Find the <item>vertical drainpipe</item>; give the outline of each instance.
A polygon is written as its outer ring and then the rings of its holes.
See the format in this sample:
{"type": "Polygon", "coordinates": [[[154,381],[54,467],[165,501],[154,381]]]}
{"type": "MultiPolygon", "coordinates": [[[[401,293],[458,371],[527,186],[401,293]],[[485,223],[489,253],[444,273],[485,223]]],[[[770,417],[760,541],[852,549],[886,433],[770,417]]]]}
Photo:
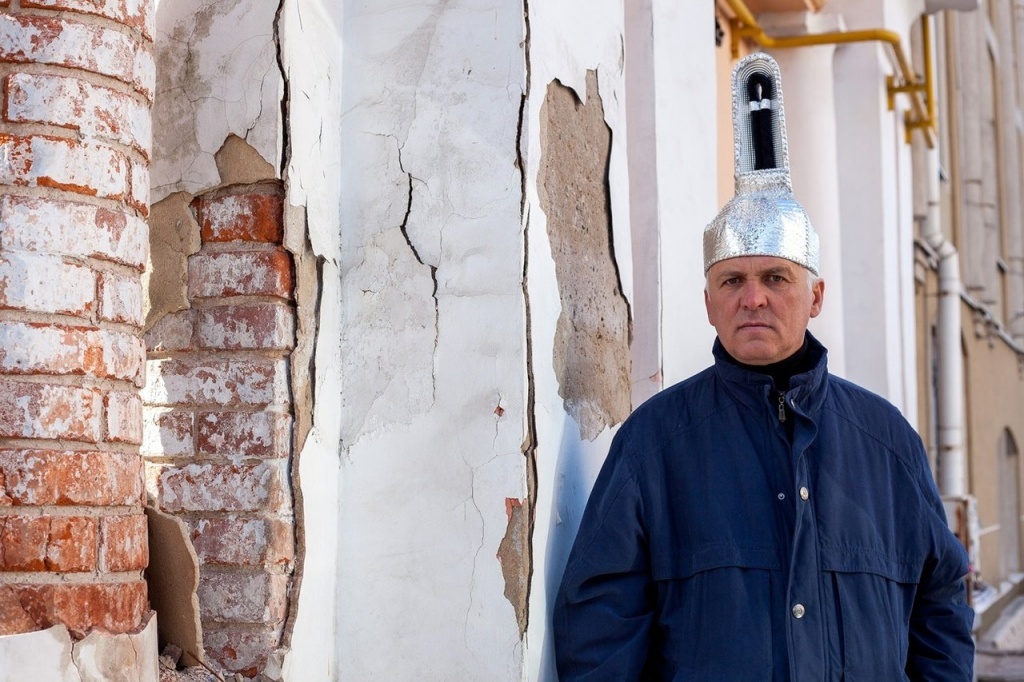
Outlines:
{"type": "MultiPolygon", "coordinates": [[[[967,494],[965,442],[964,368],[961,344],[961,283],[958,251],[942,232],[939,172],[939,144],[942,137],[937,135],[935,147],[926,150],[927,210],[924,231],[925,240],[939,257],[939,291],[937,317],[937,340],[939,360],[938,385],[938,451],[939,486],[942,496],[963,496],[967,494]]],[[[929,52],[928,68],[933,71],[936,55],[933,41],[928,39],[923,48],[929,52]]],[[[926,15],[922,20],[929,23],[927,36],[934,35],[934,15],[926,15]]],[[[935,91],[928,93],[931,118],[935,120],[935,91]]],[[[928,81],[934,84],[934,73],[929,73],[928,81]]]]}

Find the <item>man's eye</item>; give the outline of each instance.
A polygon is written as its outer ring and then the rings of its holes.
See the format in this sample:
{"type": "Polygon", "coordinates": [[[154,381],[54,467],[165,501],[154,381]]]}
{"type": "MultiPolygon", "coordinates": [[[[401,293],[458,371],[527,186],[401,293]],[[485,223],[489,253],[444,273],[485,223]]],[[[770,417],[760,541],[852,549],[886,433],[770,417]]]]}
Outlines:
{"type": "Polygon", "coordinates": [[[769,281],[773,283],[781,283],[785,281],[785,277],[781,275],[776,275],[769,276],[769,281]]]}

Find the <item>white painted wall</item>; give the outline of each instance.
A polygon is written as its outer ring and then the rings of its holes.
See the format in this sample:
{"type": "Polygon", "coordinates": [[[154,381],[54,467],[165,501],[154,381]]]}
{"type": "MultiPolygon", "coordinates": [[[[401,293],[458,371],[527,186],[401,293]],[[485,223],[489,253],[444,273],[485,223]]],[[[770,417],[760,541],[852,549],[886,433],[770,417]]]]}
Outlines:
{"type": "Polygon", "coordinates": [[[537,463],[538,493],[533,546],[534,574],[530,598],[531,621],[527,641],[527,679],[555,679],[553,652],[550,634],[550,608],[590,489],[609,447],[613,431],[607,429],[592,442],[581,441],[579,427],[565,411],[552,362],[556,324],[561,310],[554,264],[547,236],[547,227],[536,185],[541,160],[540,117],[548,84],[556,79],[586,101],[586,71],[596,70],[606,120],[612,132],[612,147],[609,172],[614,245],[625,295],[632,302],[632,272],[626,156],[624,73],[623,55],[624,9],[621,0],[573,0],[561,3],[533,3],[530,7],[531,42],[530,47],[531,93],[527,106],[528,136],[526,146],[529,262],[528,281],[531,308],[533,371],[536,390],[537,463]]]}
{"type": "Polygon", "coordinates": [[[670,386],[709,366],[713,360],[711,353],[715,332],[707,321],[703,300],[703,231],[719,211],[717,141],[720,126],[731,126],[731,121],[717,121],[714,27],[714,3],[681,3],[676,0],[652,0],[654,37],[655,105],[658,149],[657,166],[663,309],[663,363],[664,386],[670,386]]]}
{"type": "Polygon", "coordinates": [[[526,326],[522,285],[523,240],[520,216],[521,177],[516,165],[517,122],[525,80],[523,10],[517,2],[347,1],[342,4],[341,117],[323,123],[340,128],[340,390],[319,400],[332,400],[341,422],[340,453],[337,626],[334,632],[341,678],[507,680],[522,675],[523,647],[496,553],[507,526],[506,500],[526,498],[526,461],[521,450],[526,434],[526,326]]]}
{"type": "MultiPolygon", "coordinates": [[[[794,194],[806,211],[821,241],[821,275],[825,281],[825,299],[822,313],[810,322],[810,329],[829,351],[828,362],[830,373],[846,376],[844,289],[842,273],[842,236],[839,203],[839,165],[835,92],[837,85],[834,75],[834,45],[772,50],[782,73],[788,132],[790,163],[794,194]]],[[[823,33],[842,29],[841,20],[834,14],[781,13],[762,19],[762,25],[773,35],[799,35],[823,33]]]]}
{"type": "Polygon", "coordinates": [[[254,147],[277,169],[281,150],[281,118],[280,103],[282,83],[276,57],[273,25],[277,4],[252,0],[212,3],[201,0],[165,0],[157,5],[156,30],[157,88],[153,107],[154,151],[151,167],[151,203],[155,203],[177,190],[198,193],[220,183],[213,156],[232,132],[254,147]]]}
{"type": "MultiPolygon", "coordinates": [[[[873,43],[837,46],[834,63],[836,122],[838,144],[844,328],[847,377],[892,401],[912,423],[916,418],[915,338],[912,259],[913,239],[912,190],[910,147],[905,143],[902,122],[903,110],[910,105],[904,96],[897,99],[896,111],[888,111],[885,76],[895,71],[885,48],[873,43]]],[[[828,5],[829,10],[841,13],[848,29],[887,28],[906,34],[910,25],[890,26],[877,23],[888,17],[912,15],[906,8],[900,12],[879,2],[855,2],[836,0],[828,5]]]]}
{"type": "MultiPolygon", "coordinates": [[[[290,156],[285,178],[288,205],[301,208],[288,211],[289,221],[305,214],[311,250],[323,260],[320,310],[316,342],[313,426],[293,465],[298,467],[301,508],[297,516],[301,518],[304,550],[290,648],[282,665],[283,679],[292,682],[314,682],[342,679],[338,656],[338,578],[343,565],[338,561],[340,460],[338,450],[342,418],[336,407],[341,390],[341,355],[340,260],[341,148],[340,133],[342,65],[341,30],[344,7],[329,0],[290,0],[283,5],[280,22],[282,59],[288,86],[288,133],[290,156]]],[[[289,224],[289,232],[302,226],[289,224]]]]}

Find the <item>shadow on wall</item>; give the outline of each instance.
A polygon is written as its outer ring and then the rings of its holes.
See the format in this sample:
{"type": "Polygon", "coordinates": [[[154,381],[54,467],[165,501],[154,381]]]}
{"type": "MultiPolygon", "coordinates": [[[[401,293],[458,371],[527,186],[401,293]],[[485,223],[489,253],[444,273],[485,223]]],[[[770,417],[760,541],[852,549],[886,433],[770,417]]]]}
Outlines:
{"type": "Polygon", "coordinates": [[[611,433],[607,432],[593,443],[579,440],[579,427],[571,417],[565,416],[555,471],[554,494],[551,515],[548,521],[548,537],[544,578],[548,596],[547,610],[545,616],[549,625],[548,639],[544,644],[541,660],[541,671],[553,672],[555,668],[553,643],[550,637],[550,627],[553,603],[589,496],[604,461],[611,433]]]}

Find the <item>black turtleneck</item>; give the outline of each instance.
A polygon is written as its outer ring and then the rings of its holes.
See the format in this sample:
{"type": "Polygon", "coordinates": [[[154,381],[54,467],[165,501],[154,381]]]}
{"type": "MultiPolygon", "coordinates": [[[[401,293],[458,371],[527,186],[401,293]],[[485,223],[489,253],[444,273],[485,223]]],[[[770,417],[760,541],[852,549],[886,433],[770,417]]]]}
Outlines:
{"type": "Polygon", "coordinates": [[[792,377],[813,369],[814,360],[812,354],[808,353],[809,344],[806,335],[801,347],[790,356],[780,361],[766,365],[749,365],[741,362],[732,357],[726,350],[724,356],[730,363],[754,373],[768,375],[773,379],[776,389],[782,391],[787,391],[792,377]]]}

